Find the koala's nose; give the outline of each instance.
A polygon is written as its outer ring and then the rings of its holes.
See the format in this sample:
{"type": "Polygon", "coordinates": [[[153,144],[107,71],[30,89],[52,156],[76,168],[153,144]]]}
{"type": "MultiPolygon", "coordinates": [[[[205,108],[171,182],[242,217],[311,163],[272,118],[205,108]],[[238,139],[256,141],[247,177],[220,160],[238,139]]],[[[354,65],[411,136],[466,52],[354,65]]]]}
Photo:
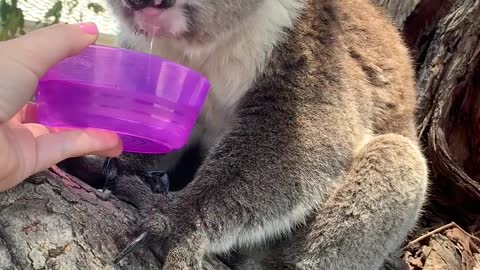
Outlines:
{"type": "Polygon", "coordinates": [[[128,0],[129,5],[133,8],[133,9],[138,10],[148,7],[153,7],[163,9],[172,8],[175,4],[176,0],[128,0]]]}

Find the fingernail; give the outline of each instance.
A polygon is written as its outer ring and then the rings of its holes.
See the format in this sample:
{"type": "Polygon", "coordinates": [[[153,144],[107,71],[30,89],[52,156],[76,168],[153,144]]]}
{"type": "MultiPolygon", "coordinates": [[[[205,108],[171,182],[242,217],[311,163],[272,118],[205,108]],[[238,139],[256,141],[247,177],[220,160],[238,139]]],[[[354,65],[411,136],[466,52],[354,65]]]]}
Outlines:
{"type": "Polygon", "coordinates": [[[95,23],[87,22],[88,23],[83,23],[79,24],[80,29],[84,32],[91,35],[95,35],[99,32],[97,27],[95,23]]]}

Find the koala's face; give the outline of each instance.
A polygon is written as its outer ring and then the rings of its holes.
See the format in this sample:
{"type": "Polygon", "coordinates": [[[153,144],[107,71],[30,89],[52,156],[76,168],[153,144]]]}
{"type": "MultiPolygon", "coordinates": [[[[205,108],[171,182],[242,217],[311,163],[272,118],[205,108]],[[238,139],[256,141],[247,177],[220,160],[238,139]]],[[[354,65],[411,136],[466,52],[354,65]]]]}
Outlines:
{"type": "Polygon", "coordinates": [[[130,26],[133,31],[155,36],[171,36],[175,38],[181,38],[191,42],[205,43],[213,40],[239,24],[255,11],[260,4],[266,0],[108,0],[114,11],[118,17],[130,26]]]}

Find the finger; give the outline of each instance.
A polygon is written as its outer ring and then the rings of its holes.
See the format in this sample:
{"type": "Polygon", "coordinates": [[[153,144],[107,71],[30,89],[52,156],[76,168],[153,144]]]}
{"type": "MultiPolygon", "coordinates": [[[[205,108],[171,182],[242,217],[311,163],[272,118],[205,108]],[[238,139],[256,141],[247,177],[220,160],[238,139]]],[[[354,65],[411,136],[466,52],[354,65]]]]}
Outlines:
{"type": "Polygon", "coordinates": [[[14,127],[18,128],[20,127],[29,130],[33,137],[38,137],[47,134],[52,133],[56,133],[69,130],[77,130],[79,129],[67,128],[64,129],[60,128],[52,128],[45,126],[41,124],[33,123],[28,123],[22,124],[20,123],[16,123],[14,127]]]}
{"type": "MultiPolygon", "coordinates": [[[[31,124],[38,134],[42,135],[48,133],[56,133],[70,131],[75,131],[82,130],[78,128],[60,127],[51,127],[47,128],[47,127],[36,124],[31,124]],[[44,129],[37,127],[34,126],[40,126],[44,128],[44,129]],[[44,131],[47,130],[46,132],[44,131]]],[[[122,149],[117,147],[116,147],[112,149],[102,150],[103,151],[88,153],[92,155],[102,156],[109,157],[116,156],[120,155],[116,152],[120,151],[121,153],[122,149]]],[[[90,129],[91,132],[95,132],[97,130],[93,129],[90,129]]],[[[101,130],[100,130],[101,133],[106,132],[101,130]]]]}
{"type": "Polygon", "coordinates": [[[79,53],[89,45],[95,42],[98,36],[98,30],[94,23],[84,23],[82,24],[69,25],[67,24],[57,24],[36,30],[18,38],[7,41],[0,48],[10,56],[10,58],[15,60],[22,64],[40,78],[49,68],[63,59],[79,53]]]}
{"type": "Polygon", "coordinates": [[[29,124],[23,124],[22,127],[28,129],[34,137],[38,137],[47,134],[52,133],[50,129],[44,125],[32,123],[27,123],[29,124]]]}
{"type": "Polygon", "coordinates": [[[37,144],[37,165],[34,172],[38,172],[44,170],[61,161],[68,158],[82,156],[94,153],[101,153],[111,157],[115,157],[121,154],[122,150],[121,142],[118,136],[114,133],[98,130],[73,130],[47,134],[38,137],[36,142],[37,144]]]}
{"type": "Polygon", "coordinates": [[[35,103],[29,102],[19,111],[18,111],[15,115],[11,120],[12,122],[21,123],[21,124],[26,123],[35,123],[37,122],[36,113],[36,108],[35,103]]]}
{"type": "MultiPolygon", "coordinates": [[[[23,127],[27,129],[32,133],[34,137],[38,137],[47,134],[53,133],[57,133],[69,131],[80,131],[80,129],[70,128],[50,128],[40,124],[30,123],[28,124],[23,124],[23,127]]],[[[90,153],[88,153],[93,155],[110,157],[113,156],[118,156],[118,151],[122,152],[121,148],[116,147],[114,148],[90,153]]],[[[95,130],[91,130],[91,132],[95,132],[95,130]]]]}
{"type": "Polygon", "coordinates": [[[83,29],[96,28],[95,24],[70,25],[59,24],[40,29],[18,38],[0,43],[0,80],[2,83],[0,86],[0,124],[8,121],[32,96],[36,88],[39,78],[52,66],[67,57],[78,53],[96,40],[98,34],[88,34],[83,29]]]}
{"type": "Polygon", "coordinates": [[[119,144],[118,147],[113,148],[111,149],[95,152],[88,153],[88,155],[92,155],[106,157],[118,157],[122,152],[121,144],[119,144]]]}

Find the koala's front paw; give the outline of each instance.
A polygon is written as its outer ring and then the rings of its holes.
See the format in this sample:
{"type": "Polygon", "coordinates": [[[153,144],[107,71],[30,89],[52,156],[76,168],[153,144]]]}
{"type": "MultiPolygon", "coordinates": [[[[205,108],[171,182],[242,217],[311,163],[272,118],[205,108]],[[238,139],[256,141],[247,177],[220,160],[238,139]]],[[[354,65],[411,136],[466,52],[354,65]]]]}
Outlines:
{"type": "Polygon", "coordinates": [[[156,206],[146,209],[141,210],[144,217],[139,227],[139,237],[129,244],[117,257],[115,261],[118,262],[136,249],[144,245],[156,245],[162,248],[166,252],[163,269],[182,270],[190,269],[195,270],[202,268],[203,249],[208,241],[201,229],[201,222],[195,222],[195,216],[187,209],[183,209],[173,206],[172,202],[159,196],[156,206]]]}

